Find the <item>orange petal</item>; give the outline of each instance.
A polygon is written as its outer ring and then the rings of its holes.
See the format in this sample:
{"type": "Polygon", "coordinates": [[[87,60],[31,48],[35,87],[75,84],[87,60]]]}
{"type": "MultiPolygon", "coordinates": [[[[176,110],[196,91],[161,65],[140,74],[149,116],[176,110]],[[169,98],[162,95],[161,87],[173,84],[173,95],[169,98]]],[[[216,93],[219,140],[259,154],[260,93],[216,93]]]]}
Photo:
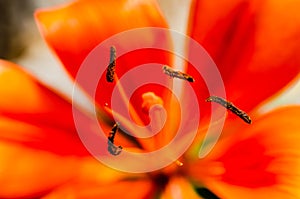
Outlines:
{"type": "Polygon", "coordinates": [[[197,161],[198,162],[191,166],[190,175],[196,179],[200,180],[217,195],[223,198],[264,198],[268,197],[273,198],[296,198],[300,197],[299,187],[300,185],[300,152],[299,148],[300,134],[300,124],[298,120],[300,113],[300,106],[291,106],[274,111],[267,114],[258,119],[250,126],[237,130],[234,136],[220,141],[206,159],[197,161]]]}
{"type": "Polygon", "coordinates": [[[147,176],[146,174],[131,174],[123,172],[118,171],[103,164],[101,162],[96,159],[92,157],[85,157],[80,159],[81,164],[80,168],[77,172],[76,178],[74,178],[74,182],[79,182],[83,184],[97,184],[99,185],[112,184],[124,179],[130,178],[135,179],[139,179],[143,178],[147,176]]]}
{"type": "Polygon", "coordinates": [[[0,95],[1,93],[0,106],[1,114],[12,118],[16,118],[23,121],[41,125],[51,125],[55,127],[72,131],[74,128],[72,114],[72,107],[69,102],[68,102],[56,94],[39,83],[32,77],[20,69],[20,67],[15,64],[6,61],[0,60],[0,95]],[[61,117],[57,117],[58,114],[61,117]]]}
{"type": "Polygon", "coordinates": [[[245,1],[241,0],[225,1],[200,1],[194,0],[190,20],[189,34],[201,44],[210,54],[218,66],[224,80],[228,98],[247,112],[285,86],[289,82],[300,72],[300,60],[298,54],[300,47],[298,36],[300,33],[300,15],[298,11],[299,1],[295,0],[283,1],[278,0],[258,1],[245,1]]]}
{"type": "MultiPolygon", "coordinates": [[[[81,194],[85,194],[89,193],[91,198],[93,194],[98,194],[95,187],[91,188],[86,188],[97,183],[97,187],[112,185],[114,188],[114,184],[123,178],[130,177],[128,174],[116,171],[103,165],[98,161],[91,157],[80,158],[73,156],[61,156],[41,150],[36,149],[32,149],[25,145],[1,141],[0,144],[0,158],[1,162],[0,169],[0,182],[2,185],[0,188],[0,198],[32,198],[48,194],[49,192],[54,193],[59,192],[61,195],[61,187],[68,187],[70,182],[74,183],[72,189],[77,187],[77,183],[84,187],[81,194]],[[27,185],[23,185],[25,181],[27,185]],[[87,192],[88,190],[92,192],[87,192]]],[[[131,177],[140,177],[137,175],[131,175],[131,177]]]]}
{"type": "Polygon", "coordinates": [[[44,151],[31,149],[25,146],[8,142],[3,142],[1,139],[0,144],[0,174],[1,172],[0,181],[1,185],[0,190],[0,198],[34,198],[40,196],[59,185],[68,182],[75,174],[79,167],[78,162],[76,162],[74,158],[70,156],[69,158],[63,157],[44,151]]]}
{"type": "MultiPolygon", "coordinates": [[[[33,77],[21,70],[19,66],[6,61],[0,61],[0,92],[1,96],[0,103],[0,129],[1,127],[0,139],[12,142],[26,144],[28,147],[43,150],[62,155],[78,155],[80,156],[89,154],[79,138],[77,130],[78,126],[75,126],[72,107],[71,103],[62,98],[36,81],[33,77]]],[[[76,115],[87,124],[95,121],[90,120],[84,113],[76,109],[76,115]]],[[[133,146],[121,134],[117,136],[116,143],[120,142],[126,146],[133,146]]],[[[109,133],[112,128],[101,120],[101,127],[103,131],[109,133]]],[[[88,124],[84,129],[87,133],[93,131],[88,124]]]]}
{"type": "Polygon", "coordinates": [[[58,185],[67,181],[73,176],[78,165],[75,162],[73,157],[64,157],[60,155],[75,154],[80,155],[87,154],[86,150],[83,146],[75,133],[72,115],[72,108],[69,103],[40,84],[29,75],[24,72],[15,64],[1,60],[0,63],[0,111],[1,115],[0,120],[0,156],[1,162],[0,171],[1,175],[0,180],[2,185],[0,189],[0,198],[9,198],[13,197],[17,198],[38,196],[58,185]]]}
{"type": "Polygon", "coordinates": [[[68,198],[84,199],[93,198],[110,198],[115,199],[113,198],[136,199],[145,199],[152,198],[153,194],[153,185],[151,181],[143,180],[135,179],[137,180],[127,180],[106,184],[101,185],[97,184],[81,184],[80,182],[67,185],[69,186],[64,186],[58,189],[43,197],[45,199],[68,198]]]}
{"type": "Polygon", "coordinates": [[[0,103],[0,109],[1,113],[0,122],[0,126],[1,130],[0,137],[3,140],[25,144],[33,148],[46,150],[63,155],[70,154],[75,154],[80,155],[87,154],[87,150],[83,146],[77,134],[73,119],[72,108],[71,104],[56,94],[39,83],[23,71],[16,65],[12,63],[4,61],[0,61],[0,92],[1,96],[0,103]]]}
{"type": "MultiPolygon", "coordinates": [[[[92,159],[89,153],[79,138],[77,134],[73,119],[71,104],[43,86],[13,63],[5,61],[0,61],[0,92],[1,96],[0,103],[0,159],[1,163],[0,168],[0,183],[3,185],[0,189],[0,198],[31,198],[39,196],[65,183],[76,176],[78,180],[90,178],[99,180],[99,176],[94,172],[105,171],[107,175],[113,173],[103,168],[104,166],[97,162],[97,166],[88,159],[92,159]],[[79,157],[90,157],[82,159],[79,157]]],[[[118,179],[115,172],[110,176],[101,175],[101,182],[113,181],[112,179],[118,179]]],[[[85,130],[90,126],[88,117],[81,113],[81,118],[87,127],[85,130]]],[[[101,124],[105,131],[111,131],[107,125],[101,124]]],[[[115,142],[119,142],[119,138],[123,138],[119,135],[115,142]]]]}
{"type": "Polygon", "coordinates": [[[177,199],[175,198],[182,199],[201,199],[201,197],[197,195],[197,194],[193,188],[192,184],[191,183],[187,181],[187,179],[180,177],[173,177],[175,178],[171,178],[169,183],[168,183],[166,188],[163,192],[161,197],[159,198],[164,199],[177,199]]]}

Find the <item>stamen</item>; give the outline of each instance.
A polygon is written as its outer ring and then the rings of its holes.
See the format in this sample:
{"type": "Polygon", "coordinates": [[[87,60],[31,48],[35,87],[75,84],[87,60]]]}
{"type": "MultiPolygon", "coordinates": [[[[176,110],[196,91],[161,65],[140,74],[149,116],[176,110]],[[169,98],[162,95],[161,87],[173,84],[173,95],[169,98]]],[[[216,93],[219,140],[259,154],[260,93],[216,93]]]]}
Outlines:
{"type": "Polygon", "coordinates": [[[110,51],[110,60],[109,64],[107,68],[106,74],[106,78],[107,82],[113,82],[114,80],[115,69],[116,63],[116,48],[113,46],[111,46],[110,51]]]}
{"type": "Polygon", "coordinates": [[[173,78],[175,77],[181,79],[186,80],[190,82],[195,82],[195,79],[191,76],[187,74],[180,71],[176,71],[169,67],[165,65],[164,65],[162,69],[163,69],[163,72],[167,75],[168,75],[173,78]]]}
{"type": "Polygon", "coordinates": [[[150,134],[151,133],[146,131],[144,132],[138,132],[137,134],[136,130],[135,125],[133,125],[131,121],[117,112],[114,111],[107,106],[105,106],[104,109],[108,114],[113,115],[113,116],[118,123],[121,124],[124,129],[125,130],[131,133],[130,134],[130,135],[136,137],[142,136],[142,137],[150,134]]]}
{"type": "Polygon", "coordinates": [[[115,155],[115,156],[120,154],[122,150],[122,146],[118,146],[118,147],[114,145],[114,141],[115,135],[118,129],[118,123],[115,123],[110,132],[108,138],[108,152],[109,150],[110,154],[115,155]]]}
{"type": "MultiPolygon", "coordinates": [[[[116,49],[113,45],[110,50],[110,63],[107,69],[106,78],[108,82],[112,82],[115,81],[117,82],[116,86],[120,93],[121,98],[124,103],[127,107],[128,104],[128,109],[131,116],[135,123],[141,126],[145,124],[143,122],[135,110],[128,97],[127,96],[125,91],[121,84],[117,75],[115,72],[116,58],[116,49]]],[[[108,110],[108,105],[109,104],[105,103],[105,109],[108,110]]],[[[126,120],[127,125],[128,124],[128,120],[126,120]]],[[[112,111],[108,111],[111,112],[112,114],[112,111]]],[[[123,123],[122,126],[124,126],[123,123]]]]}
{"type": "Polygon", "coordinates": [[[247,123],[250,124],[252,123],[251,118],[243,111],[237,107],[232,103],[220,97],[215,96],[211,96],[205,100],[207,101],[205,102],[215,102],[221,105],[232,112],[233,113],[239,117],[247,123]]]}
{"type": "MultiPolygon", "coordinates": [[[[125,105],[128,105],[128,108],[129,112],[131,115],[135,123],[140,124],[138,125],[142,125],[144,124],[143,122],[136,111],[135,110],[128,97],[127,96],[125,91],[122,85],[120,84],[122,83],[117,83],[116,87],[117,87],[120,93],[122,99],[125,105]]],[[[117,74],[115,75],[116,77],[116,81],[118,81],[119,80],[117,74]]]]}

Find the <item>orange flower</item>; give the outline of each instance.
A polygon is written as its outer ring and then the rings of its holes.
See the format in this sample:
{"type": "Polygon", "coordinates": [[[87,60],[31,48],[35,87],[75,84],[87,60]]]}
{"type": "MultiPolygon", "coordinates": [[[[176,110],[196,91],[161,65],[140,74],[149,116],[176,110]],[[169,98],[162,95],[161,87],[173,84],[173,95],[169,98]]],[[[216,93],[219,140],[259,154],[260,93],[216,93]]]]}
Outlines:
{"type": "MultiPolygon", "coordinates": [[[[190,21],[189,34],[206,48],[216,62],[224,80],[228,98],[252,116],[253,124],[245,124],[233,114],[229,114],[223,129],[222,136],[211,152],[204,158],[198,158],[198,151],[209,124],[210,104],[205,102],[208,93],[200,75],[191,64],[186,71],[195,78],[196,82],[183,84],[183,100],[176,100],[171,92],[164,87],[151,84],[137,89],[130,100],[129,109],[130,115],[137,124],[144,125],[150,123],[150,128],[159,129],[159,133],[150,138],[137,139],[124,133],[116,132],[114,142],[123,146],[118,165],[131,167],[132,162],[124,158],[127,152],[148,153],[159,149],[172,141],[183,120],[185,134],[175,143],[179,150],[187,144],[190,133],[195,129],[189,125],[194,122],[194,109],[188,110],[186,117],[180,118],[181,113],[180,106],[189,107],[193,102],[186,98],[188,85],[192,85],[197,94],[201,111],[201,120],[195,122],[201,125],[192,146],[178,160],[174,159],[176,151],[166,151],[152,159],[153,165],[166,159],[175,163],[155,171],[132,173],[121,172],[106,166],[92,156],[80,139],[89,139],[95,148],[107,148],[107,142],[82,136],[78,131],[86,132],[90,135],[98,133],[94,126],[94,120],[85,112],[72,105],[69,99],[64,99],[50,90],[12,63],[1,60],[0,87],[1,99],[0,136],[1,180],[0,198],[156,198],[257,198],[300,198],[300,156],[298,143],[300,127],[297,119],[300,115],[300,106],[287,107],[262,115],[256,110],[260,104],[275,94],[300,73],[297,53],[300,46],[295,39],[298,34],[300,23],[300,16],[296,12],[296,1],[270,1],[262,3],[254,1],[234,1],[229,2],[194,1],[190,21]],[[163,107],[168,115],[164,127],[160,129],[164,116],[163,107]],[[77,126],[73,119],[74,113],[84,125],[77,126]],[[273,21],[274,16],[280,16],[280,20],[273,21]],[[284,28],[285,32],[276,31],[284,28]],[[150,122],[148,113],[153,118],[150,122]]],[[[154,0],[144,1],[124,0],[110,1],[88,0],[77,0],[62,7],[37,12],[36,17],[43,36],[69,72],[76,80],[82,65],[89,54],[97,45],[113,35],[133,28],[154,27],[168,28],[154,0]]],[[[109,104],[104,104],[112,101],[112,91],[115,86],[122,92],[122,85],[118,85],[118,77],[113,85],[105,81],[105,76],[101,76],[95,97],[100,125],[108,135],[114,123],[112,115],[135,136],[139,134],[131,124],[109,104]]],[[[163,50],[146,49],[132,52],[117,58],[116,76],[121,77],[136,66],[145,63],[156,63],[172,65],[172,54],[163,50]]],[[[156,43],[163,40],[166,47],[171,46],[169,35],[149,31],[145,36],[146,43],[156,43]]],[[[172,80],[153,67],[153,73],[168,83],[172,80]]],[[[99,151],[99,156],[109,161],[120,156],[115,156],[99,151]]],[[[136,47],[135,37],[127,45],[136,47]]],[[[116,43],[117,50],[127,48],[116,43]]],[[[80,81],[81,86],[87,89],[85,82],[80,81]]],[[[133,83],[135,76],[130,76],[133,83]]],[[[140,161],[135,165],[143,165],[140,161]]]]}

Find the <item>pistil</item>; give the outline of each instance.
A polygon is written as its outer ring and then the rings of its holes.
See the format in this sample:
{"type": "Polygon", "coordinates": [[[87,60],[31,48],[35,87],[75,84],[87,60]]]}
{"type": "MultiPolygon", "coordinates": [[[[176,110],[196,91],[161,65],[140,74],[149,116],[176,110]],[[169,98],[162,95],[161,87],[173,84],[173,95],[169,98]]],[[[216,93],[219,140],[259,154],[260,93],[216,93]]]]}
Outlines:
{"type": "Polygon", "coordinates": [[[150,124],[153,136],[154,134],[155,136],[155,142],[156,148],[158,148],[162,147],[164,143],[163,142],[165,136],[162,130],[166,121],[166,112],[163,106],[163,100],[153,92],[147,92],[142,95],[143,102],[142,105],[142,109],[145,114],[149,114],[149,116],[151,119],[150,124]]]}

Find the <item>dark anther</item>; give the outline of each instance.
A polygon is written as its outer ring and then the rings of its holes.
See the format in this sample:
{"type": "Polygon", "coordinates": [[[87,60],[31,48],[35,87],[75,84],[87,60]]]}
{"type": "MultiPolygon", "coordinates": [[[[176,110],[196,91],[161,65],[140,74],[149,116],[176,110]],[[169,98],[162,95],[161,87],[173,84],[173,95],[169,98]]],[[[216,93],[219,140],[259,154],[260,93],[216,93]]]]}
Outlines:
{"type": "Polygon", "coordinates": [[[180,71],[176,71],[171,68],[167,66],[163,66],[163,68],[162,68],[164,73],[169,76],[174,78],[175,77],[181,79],[186,80],[190,82],[195,82],[195,79],[191,76],[187,74],[180,71]]]}
{"type": "Polygon", "coordinates": [[[205,100],[208,102],[215,102],[221,105],[232,112],[233,113],[239,117],[247,123],[250,124],[252,123],[251,118],[243,111],[237,107],[232,103],[220,97],[215,96],[211,96],[205,100]]]}
{"type": "Polygon", "coordinates": [[[109,64],[107,68],[106,74],[106,78],[107,82],[112,82],[114,81],[114,77],[116,64],[116,50],[114,46],[113,45],[110,49],[110,60],[109,64]]]}
{"type": "Polygon", "coordinates": [[[115,123],[110,132],[108,138],[108,152],[109,150],[110,154],[115,155],[115,156],[120,154],[122,151],[122,146],[118,146],[118,147],[114,145],[114,141],[115,135],[118,129],[118,123],[115,123]]]}

